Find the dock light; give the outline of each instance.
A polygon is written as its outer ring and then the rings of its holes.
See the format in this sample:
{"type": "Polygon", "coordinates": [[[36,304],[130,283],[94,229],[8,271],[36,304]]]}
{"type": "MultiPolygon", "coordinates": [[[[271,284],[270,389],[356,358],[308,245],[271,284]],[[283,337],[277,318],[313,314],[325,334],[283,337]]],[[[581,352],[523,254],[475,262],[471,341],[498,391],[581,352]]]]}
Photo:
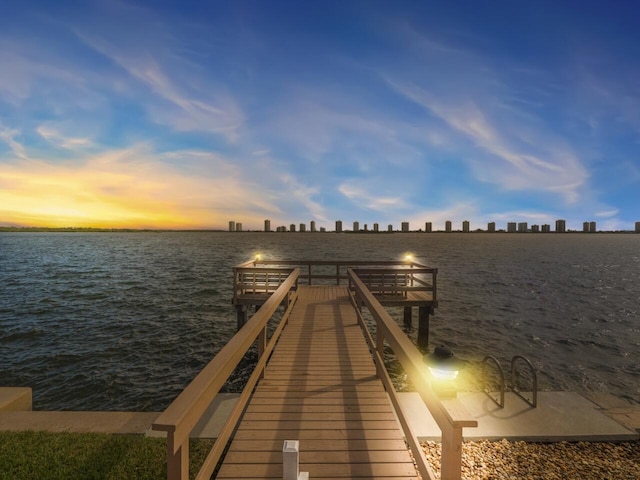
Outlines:
{"type": "Polygon", "coordinates": [[[256,261],[260,261],[262,257],[262,254],[258,253],[255,256],[254,260],[256,261]]]}
{"type": "Polygon", "coordinates": [[[414,255],[411,253],[406,253],[404,256],[404,260],[407,262],[412,262],[414,259],[414,255]]]}
{"type": "Polygon", "coordinates": [[[434,379],[439,380],[454,380],[457,378],[459,371],[465,367],[466,363],[464,361],[457,359],[449,348],[441,345],[436,347],[432,353],[428,354],[423,357],[424,362],[428,365],[429,370],[434,379]]]}

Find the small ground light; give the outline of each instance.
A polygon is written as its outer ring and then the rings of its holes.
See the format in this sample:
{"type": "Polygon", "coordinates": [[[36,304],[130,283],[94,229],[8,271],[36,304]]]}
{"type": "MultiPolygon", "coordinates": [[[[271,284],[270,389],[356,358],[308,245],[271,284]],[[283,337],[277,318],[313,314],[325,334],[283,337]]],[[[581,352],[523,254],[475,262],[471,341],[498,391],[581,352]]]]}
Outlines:
{"type": "Polygon", "coordinates": [[[414,255],[410,253],[406,253],[404,257],[404,260],[408,262],[412,262],[414,259],[414,255]]]}

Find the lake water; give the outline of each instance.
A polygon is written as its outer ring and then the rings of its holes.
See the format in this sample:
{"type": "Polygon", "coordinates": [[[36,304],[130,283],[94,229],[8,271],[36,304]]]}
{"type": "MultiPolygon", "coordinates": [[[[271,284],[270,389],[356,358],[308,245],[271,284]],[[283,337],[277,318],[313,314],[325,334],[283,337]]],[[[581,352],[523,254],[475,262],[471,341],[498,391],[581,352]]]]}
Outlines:
{"type": "MultiPolygon", "coordinates": [[[[431,320],[431,343],[447,343],[461,357],[476,362],[491,353],[506,366],[513,355],[523,354],[532,360],[538,371],[541,390],[605,391],[640,403],[640,234],[367,234],[179,232],[139,232],[133,233],[0,233],[0,385],[33,387],[35,409],[122,410],[158,411],[165,408],[235,332],[235,313],[231,303],[232,267],[260,252],[268,259],[394,260],[411,251],[418,262],[438,268],[438,308],[431,320]]],[[[226,388],[236,390],[242,382],[242,371],[226,388]]],[[[402,310],[392,310],[392,315],[402,324],[402,310]]]]}

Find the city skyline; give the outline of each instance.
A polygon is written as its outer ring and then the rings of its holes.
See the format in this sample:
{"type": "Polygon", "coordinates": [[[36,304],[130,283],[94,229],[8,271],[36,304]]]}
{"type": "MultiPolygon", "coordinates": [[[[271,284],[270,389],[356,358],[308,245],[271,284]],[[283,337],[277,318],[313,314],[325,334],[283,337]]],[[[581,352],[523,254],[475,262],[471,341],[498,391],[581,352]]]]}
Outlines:
{"type": "Polygon", "coordinates": [[[490,4],[404,1],[299,2],[289,1],[146,2],[131,0],[96,2],[5,0],[0,25],[0,226],[86,227],[226,230],[228,218],[237,218],[244,230],[260,230],[266,217],[276,225],[291,225],[287,219],[311,219],[330,230],[335,218],[352,219],[384,231],[399,218],[419,226],[428,218],[436,231],[449,219],[469,220],[471,226],[514,221],[549,226],[561,217],[575,230],[594,220],[601,230],[630,229],[640,216],[640,61],[636,6],[629,2],[494,2],[490,4]]]}
{"type": "MultiPolygon", "coordinates": [[[[333,231],[325,226],[318,227],[315,219],[309,222],[309,232],[332,232],[336,233],[349,232],[381,233],[388,232],[400,232],[404,233],[415,232],[423,232],[427,233],[438,232],[461,232],[465,233],[478,232],[536,233],[555,233],[578,232],[586,233],[613,232],[609,230],[598,230],[596,221],[583,221],[580,228],[567,227],[567,222],[563,219],[556,219],[554,223],[555,229],[551,229],[551,224],[528,224],[528,222],[507,222],[505,228],[501,228],[494,222],[488,222],[485,228],[472,226],[470,221],[466,220],[459,222],[460,228],[454,228],[454,222],[450,220],[445,221],[442,229],[434,228],[433,222],[425,221],[420,227],[413,229],[410,222],[401,221],[396,229],[394,224],[388,224],[387,229],[380,229],[380,224],[376,221],[369,229],[369,224],[363,224],[361,229],[361,223],[356,220],[352,222],[352,229],[344,229],[342,220],[335,220],[333,231]]],[[[274,232],[306,232],[307,223],[291,223],[288,227],[284,225],[277,226],[274,231],[271,227],[271,219],[264,219],[264,230],[249,230],[253,231],[274,232]]],[[[243,228],[241,222],[229,221],[228,232],[242,232],[243,228]]],[[[636,221],[628,228],[614,231],[640,233],[640,221],[636,221]]]]}

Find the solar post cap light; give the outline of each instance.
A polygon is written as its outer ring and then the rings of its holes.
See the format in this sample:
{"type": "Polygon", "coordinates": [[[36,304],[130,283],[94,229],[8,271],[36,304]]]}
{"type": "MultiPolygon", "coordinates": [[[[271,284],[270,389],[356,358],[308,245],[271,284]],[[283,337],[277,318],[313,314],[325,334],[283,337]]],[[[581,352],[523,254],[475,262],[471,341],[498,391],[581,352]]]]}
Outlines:
{"type": "Polygon", "coordinates": [[[457,378],[459,371],[465,367],[466,362],[456,358],[450,349],[442,345],[436,347],[433,352],[424,356],[423,360],[427,365],[430,373],[433,379],[433,384],[434,390],[439,397],[446,398],[456,397],[456,391],[453,385],[453,381],[457,378]]]}

